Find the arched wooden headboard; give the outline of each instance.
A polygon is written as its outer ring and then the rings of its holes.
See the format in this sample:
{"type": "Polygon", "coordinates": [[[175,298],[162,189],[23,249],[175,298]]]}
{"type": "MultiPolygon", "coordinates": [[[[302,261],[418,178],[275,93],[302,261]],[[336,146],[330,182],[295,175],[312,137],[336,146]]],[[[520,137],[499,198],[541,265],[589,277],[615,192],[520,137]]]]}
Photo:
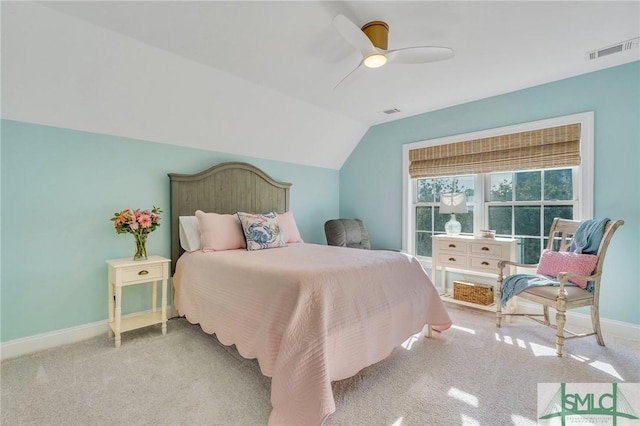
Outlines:
{"type": "Polygon", "coordinates": [[[193,216],[197,210],[222,214],[233,214],[239,211],[258,213],[274,211],[278,213],[283,213],[289,210],[290,188],[292,184],[277,181],[258,168],[247,163],[237,162],[229,162],[217,165],[196,174],[182,174],[172,173],[168,175],[170,180],[171,256],[173,272],[179,257],[184,251],[180,245],[179,238],[179,216],[193,216]]]}

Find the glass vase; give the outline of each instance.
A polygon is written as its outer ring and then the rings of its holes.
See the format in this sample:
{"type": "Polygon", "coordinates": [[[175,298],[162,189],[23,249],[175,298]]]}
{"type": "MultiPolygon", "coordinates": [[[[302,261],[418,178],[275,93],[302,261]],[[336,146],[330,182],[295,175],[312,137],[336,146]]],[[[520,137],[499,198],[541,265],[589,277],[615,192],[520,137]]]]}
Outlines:
{"type": "Polygon", "coordinates": [[[135,254],[133,258],[134,261],[147,260],[146,242],[147,238],[147,234],[134,234],[136,245],[136,250],[135,254]]]}

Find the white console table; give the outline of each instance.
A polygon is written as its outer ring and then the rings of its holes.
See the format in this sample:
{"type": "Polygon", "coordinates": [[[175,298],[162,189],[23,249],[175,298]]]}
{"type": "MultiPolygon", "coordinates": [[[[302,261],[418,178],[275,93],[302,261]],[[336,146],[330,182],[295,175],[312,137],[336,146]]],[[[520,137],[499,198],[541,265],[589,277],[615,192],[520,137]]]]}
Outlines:
{"type": "MultiPolygon", "coordinates": [[[[443,234],[433,236],[432,276],[435,281],[436,270],[441,269],[440,286],[440,297],[446,301],[487,310],[495,310],[495,303],[487,306],[454,299],[452,294],[446,292],[446,272],[449,270],[481,275],[497,276],[499,271],[497,265],[500,260],[506,260],[517,261],[517,240],[510,238],[484,238],[469,236],[452,236],[443,234]]],[[[510,273],[515,272],[510,268],[510,273]]]]}

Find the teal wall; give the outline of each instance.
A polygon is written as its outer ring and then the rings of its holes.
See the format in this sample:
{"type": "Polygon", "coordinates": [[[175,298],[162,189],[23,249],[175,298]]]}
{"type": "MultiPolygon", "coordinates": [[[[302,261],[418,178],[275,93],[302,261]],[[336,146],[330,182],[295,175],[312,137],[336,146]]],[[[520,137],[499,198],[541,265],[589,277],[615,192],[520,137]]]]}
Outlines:
{"type": "MultiPolygon", "coordinates": [[[[109,219],[115,211],[125,208],[149,208],[155,205],[165,209],[163,225],[149,237],[148,252],[169,257],[170,237],[168,224],[169,188],[167,172],[193,173],[225,161],[246,161],[263,169],[275,179],[292,182],[291,205],[304,240],[324,244],[323,222],[332,217],[359,217],[366,221],[374,248],[401,248],[402,144],[588,111],[595,110],[595,216],[625,219],[626,223],[612,241],[605,265],[601,311],[602,317],[640,325],[640,260],[640,198],[619,205],[620,191],[640,195],[640,61],[630,64],[371,127],[340,171],[331,170],[50,127],[6,120],[1,120],[0,278],[1,342],[105,320],[107,315],[106,259],[132,256],[134,247],[133,236],[116,234],[109,219]]],[[[126,288],[124,313],[148,309],[147,298],[150,288],[126,288]]]]}
{"type": "Polygon", "coordinates": [[[595,111],[595,164],[594,217],[622,218],[626,223],[617,233],[611,243],[605,264],[601,302],[601,317],[640,325],[640,242],[640,61],[523,90],[460,105],[371,127],[340,170],[340,216],[345,217],[358,217],[366,221],[373,247],[402,248],[402,144],[590,111],[595,111]]]}
{"type": "MultiPolygon", "coordinates": [[[[308,242],[325,243],[323,223],[338,214],[339,171],[231,155],[13,121],[2,120],[1,137],[1,342],[105,320],[107,315],[106,259],[132,256],[134,252],[134,237],[127,234],[117,235],[110,220],[114,212],[127,208],[150,208],[155,205],[163,208],[162,225],[148,237],[148,253],[170,257],[169,200],[169,180],[166,173],[194,173],[224,161],[246,161],[262,169],[275,179],[293,183],[290,204],[303,238],[308,242]]],[[[123,309],[125,313],[150,309],[150,285],[125,289],[123,309]]]]}

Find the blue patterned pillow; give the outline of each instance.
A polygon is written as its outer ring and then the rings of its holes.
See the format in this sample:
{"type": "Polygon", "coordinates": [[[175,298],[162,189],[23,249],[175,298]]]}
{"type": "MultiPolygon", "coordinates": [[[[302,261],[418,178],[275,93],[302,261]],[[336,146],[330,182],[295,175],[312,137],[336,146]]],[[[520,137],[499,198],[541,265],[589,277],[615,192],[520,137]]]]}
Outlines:
{"type": "Polygon", "coordinates": [[[247,250],[258,250],[271,248],[284,247],[286,244],[281,232],[278,222],[277,213],[272,212],[261,214],[255,214],[239,212],[237,214],[243,229],[247,246],[247,250]]]}

